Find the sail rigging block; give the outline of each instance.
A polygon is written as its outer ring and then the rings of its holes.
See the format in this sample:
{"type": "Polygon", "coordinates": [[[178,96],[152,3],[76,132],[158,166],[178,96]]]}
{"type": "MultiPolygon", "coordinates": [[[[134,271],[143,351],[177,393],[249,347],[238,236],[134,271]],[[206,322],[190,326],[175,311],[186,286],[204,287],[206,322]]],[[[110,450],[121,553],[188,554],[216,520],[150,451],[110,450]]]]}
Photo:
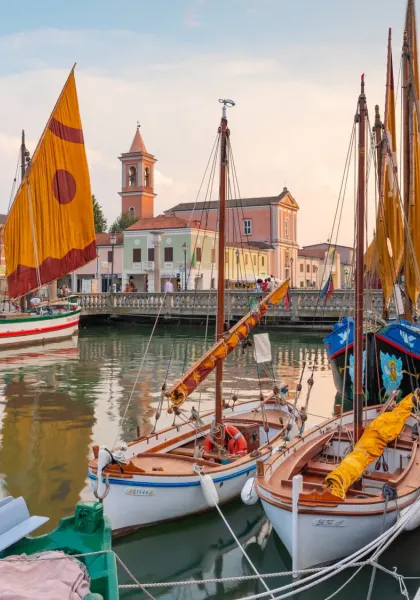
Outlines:
{"type": "Polygon", "coordinates": [[[410,416],[414,403],[415,395],[409,394],[390,412],[385,412],[377,417],[366,429],[351,453],[343,459],[339,466],[328,475],[325,480],[325,485],[332,494],[344,500],[346,497],[346,493],[350,486],[362,476],[367,467],[380,457],[388,444],[397,438],[403,429],[405,422],[410,416]]]}
{"type": "Polygon", "coordinates": [[[289,280],[287,280],[272,292],[266,296],[263,300],[227,332],[223,335],[222,339],[216,342],[208,352],[198,361],[190,369],[172,389],[167,392],[166,396],[175,407],[180,406],[186,399],[198,386],[214,369],[218,361],[223,360],[236,348],[241,341],[247,337],[251,329],[257,325],[270,307],[276,305],[285,297],[289,287],[289,280]]]}
{"type": "Polygon", "coordinates": [[[73,70],[64,87],[35,152],[31,163],[18,191],[6,222],[4,236],[9,294],[13,298],[19,297],[37,288],[77,269],[96,258],[96,248],[91,188],[73,70]]]}

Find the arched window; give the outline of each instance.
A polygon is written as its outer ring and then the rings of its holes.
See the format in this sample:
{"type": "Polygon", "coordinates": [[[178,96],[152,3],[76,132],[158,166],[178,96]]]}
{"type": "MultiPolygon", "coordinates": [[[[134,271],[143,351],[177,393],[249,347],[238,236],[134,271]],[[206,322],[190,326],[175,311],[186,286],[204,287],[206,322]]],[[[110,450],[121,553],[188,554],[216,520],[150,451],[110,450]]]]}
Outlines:
{"type": "Polygon", "coordinates": [[[129,166],[129,187],[137,186],[136,185],[137,172],[135,167],[131,166],[130,168],[129,166]]]}
{"type": "Polygon", "coordinates": [[[134,218],[135,214],[135,210],[134,207],[130,207],[129,209],[129,213],[130,217],[134,218]]]}
{"type": "Polygon", "coordinates": [[[146,188],[150,187],[150,174],[149,167],[146,167],[144,170],[144,185],[146,188]]]}

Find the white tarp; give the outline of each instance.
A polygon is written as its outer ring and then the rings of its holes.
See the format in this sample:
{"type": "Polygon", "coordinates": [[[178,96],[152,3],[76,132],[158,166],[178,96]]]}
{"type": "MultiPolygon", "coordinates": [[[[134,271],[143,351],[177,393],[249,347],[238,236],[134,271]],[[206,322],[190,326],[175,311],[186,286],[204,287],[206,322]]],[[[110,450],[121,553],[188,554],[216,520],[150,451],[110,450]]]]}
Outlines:
{"type": "Polygon", "coordinates": [[[255,360],[259,365],[259,363],[272,362],[271,344],[268,333],[263,333],[261,334],[256,334],[253,336],[254,348],[254,356],[255,360]]]}

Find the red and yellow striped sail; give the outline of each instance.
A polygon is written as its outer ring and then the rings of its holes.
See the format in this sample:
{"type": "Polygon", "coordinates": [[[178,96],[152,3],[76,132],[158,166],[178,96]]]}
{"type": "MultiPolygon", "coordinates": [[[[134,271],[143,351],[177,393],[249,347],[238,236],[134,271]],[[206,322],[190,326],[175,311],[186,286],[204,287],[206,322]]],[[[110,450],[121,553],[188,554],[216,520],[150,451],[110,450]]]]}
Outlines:
{"type": "Polygon", "coordinates": [[[223,360],[238,346],[241,341],[247,337],[251,329],[257,325],[270,307],[279,303],[286,295],[289,288],[289,279],[280,286],[264,298],[255,309],[250,312],[224,335],[222,339],[215,343],[209,351],[185,373],[181,380],[166,393],[166,397],[170,400],[171,404],[176,407],[180,406],[187,398],[198,386],[215,368],[218,361],[223,360]]]}
{"type": "Polygon", "coordinates": [[[91,188],[74,75],[72,70],[42,136],[25,177],[19,189],[4,228],[4,237],[9,295],[14,298],[18,297],[75,270],[96,258],[96,249],[91,188]]]}

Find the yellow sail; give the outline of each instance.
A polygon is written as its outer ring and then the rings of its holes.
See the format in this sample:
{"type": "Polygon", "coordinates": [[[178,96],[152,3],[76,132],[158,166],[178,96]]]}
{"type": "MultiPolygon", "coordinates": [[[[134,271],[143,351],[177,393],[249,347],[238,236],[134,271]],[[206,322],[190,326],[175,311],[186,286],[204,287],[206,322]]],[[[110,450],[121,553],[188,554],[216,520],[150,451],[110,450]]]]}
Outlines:
{"type": "Polygon", "coordinates": [[[96,257],[95,235],[90,182],[73,69],[72,70],[42,136],[25,177],[19,189],[7,219],[4,231],[4,237],[9,293],[10,297],[18,297],[79,268],[96,257]]]}
{"type": "Polygon", "coordinates": [[[236,348],[241,341],[247,337],[251,329],[257,325],[269,308],[281,302],[288,292],[289,288],[289,279],[268,295],[240,321],[225,334],[222,339],[215,343],[209,351],[197,362],[190,369],[172,389],[165,393],[174,407],[179,407],[186,399],[198,386],[215,368],[218,361],[223,360],[236,348]]]}
{"type": "Polygon", "coordinates": [[[381,456],[386,446],[400,434],[409,416],[414,405],[413,400],[413,395],[409,394],[390,412],[386,412],[377,417],[366,429],[350,454],[342,460],[339,466],[328,475],[325,480],[325,485],[334,496],[345,499],[346,493],[350,486],[362,476],[367,467],[381,456]]]}
{"type": "Polygon", "coordinates": [[[402,216],[397,185],[397,165],[396,138],[395,99],[391,39],[391,31],[389,29],[385,108],[384,125],[387,146],[381,172],[379,177],[380,187],[379,194],[380,198],[376,226],[376,235],[368,249],[365,258],[366,272],[372,275],[377,271],[383,290],[385,303],[388,303],[393,292],[393,287],[397,279],[402,265],[404,237],[402,216]]]}
{"type": "MultiPolygon", "coordinates": [[[[420,138],[418,129],[419,125],[415,106],[415,102],[411,102],[412,112],[412,131],[413,135],[411,169],[412,170],[410,184],[410,197],[408,205],[408,224],[410,237],[413,247],[413,251],[408,253],[409,258],[404,266],[404,270],[406,289],[412,305],[416,306],[420,288],[419,274],[417,263],[420,262],[420,238],[419,234],[420,226],[420,138]]],[[[413,0],[409,0],[407,9],[406,24],[406,30],[408,37],[410,60],[410,80],[413,79],[413,91],[417,102],[419,99],[419,80],[418,57],[416,25],[415,10],[413,0]]]]}

